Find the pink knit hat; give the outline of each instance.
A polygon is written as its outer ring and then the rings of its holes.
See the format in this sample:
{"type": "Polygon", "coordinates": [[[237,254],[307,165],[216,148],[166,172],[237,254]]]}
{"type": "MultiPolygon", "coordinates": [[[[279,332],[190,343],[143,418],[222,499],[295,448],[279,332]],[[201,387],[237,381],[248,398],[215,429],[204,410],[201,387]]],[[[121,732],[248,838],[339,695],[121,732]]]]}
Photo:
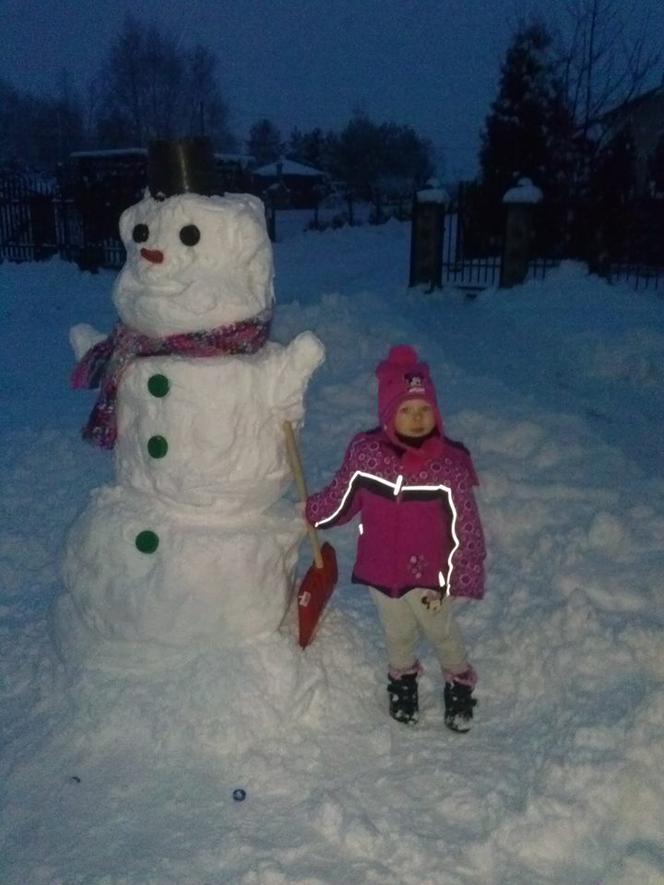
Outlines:
{"type": "Polygon", "coordinates": [[[430,404],[435,413],[437,430],[442,438],[443,426],[437,402],[435,389],[427,364],[418,360],[416,350],[407,344],[392,347],[386,360],[379,363],[376,370],[378,381],[378,412],[381,425],[387,428],[388,434],[392,435],[394,418],[399,406],[407,399],[421,399],[430,404]]]}

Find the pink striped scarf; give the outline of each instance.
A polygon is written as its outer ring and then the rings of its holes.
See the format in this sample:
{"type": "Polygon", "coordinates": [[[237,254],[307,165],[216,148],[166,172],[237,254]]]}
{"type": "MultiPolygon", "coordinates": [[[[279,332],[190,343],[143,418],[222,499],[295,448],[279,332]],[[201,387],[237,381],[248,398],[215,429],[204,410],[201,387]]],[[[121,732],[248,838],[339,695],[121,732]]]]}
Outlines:
{"type": "Polygon", "coordinates": [[[197,357],[255,353],[265,344],[270,328],[271,312],[264,311],[255,317],[225,326],[198,332],[176,334],[163,338],[151,338],[119,322],[108,337],[91,348],[76,366],[71,377],[71,386],[75,389],[100,388],[100,393],[82,432],[83,439],[104,449],[113,449],[117,435],[116,401],[118,388],[122,375],[132,360],[140,357],[176,354],[197,357]]]}

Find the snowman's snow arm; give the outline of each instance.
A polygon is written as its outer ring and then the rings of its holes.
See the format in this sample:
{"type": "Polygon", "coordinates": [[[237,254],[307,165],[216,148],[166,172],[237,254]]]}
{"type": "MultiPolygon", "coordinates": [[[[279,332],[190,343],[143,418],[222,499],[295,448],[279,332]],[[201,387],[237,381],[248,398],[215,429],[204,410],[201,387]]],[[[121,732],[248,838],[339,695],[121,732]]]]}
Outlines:
{"type": "Polygon", "coordinates": [[[76,360],[80,361],[89,350],[106,337],[105,335],[87,323],[82,323],[72,326],[69,333],[69,340],[75,356],[76,360]]]}
{"type": "Polygon", "coordinates": [[[312,332],[306,331],[301,333],[280,352],[271,377],[271,406],[280,412],[280,418],[298,422],[302,418],[304,410],[303,405],[304,394],[309,381],[315,370],[325,361],[325,347],[312,332]]]}

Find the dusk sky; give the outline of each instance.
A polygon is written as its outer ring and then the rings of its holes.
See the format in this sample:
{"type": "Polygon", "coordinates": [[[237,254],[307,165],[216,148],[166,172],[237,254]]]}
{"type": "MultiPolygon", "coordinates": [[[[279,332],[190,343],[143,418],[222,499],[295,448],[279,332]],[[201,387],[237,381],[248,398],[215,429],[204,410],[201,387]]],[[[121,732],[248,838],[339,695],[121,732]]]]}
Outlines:
{"type": "MultiPolygon", "coordinates": [[[[70,71],[74,84],[84,92],[88,79],[96,74],[127,12],[173,33],[187,46],[202,42],[218,53],[220,84],[231,111],[231,129],[243,141],[251,124],[263,116],[275,121],[286,138],[293,127],[341,129],[357,105],[378,122],[388,120],[412,126],[432,140],[444,162],[446,179],[474,174],[481,125],[496,91],[499,67],[510,35],[520,17],[540,8],[552,26],[564,27],[566,0],[319,0],[141,0],[137,3],[117,0],[0,0],[0,75],[17,87],[41,93],[51,91],[63,66],[70,71]]],[[[664,45],[664,4],[659,0],[625,0],[634,27],[648,17],[653,38],[664,45]]],[[[658,85],[663,67],[650,85],[658,85]]]]}

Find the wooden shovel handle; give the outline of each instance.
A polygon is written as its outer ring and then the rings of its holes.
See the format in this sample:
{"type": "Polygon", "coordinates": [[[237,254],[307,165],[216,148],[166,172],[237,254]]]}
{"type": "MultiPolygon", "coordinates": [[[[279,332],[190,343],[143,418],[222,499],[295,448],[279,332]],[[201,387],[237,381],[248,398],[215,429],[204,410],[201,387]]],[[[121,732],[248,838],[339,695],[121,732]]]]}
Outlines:
{"type": "MultiPolygon", "coordinates": [[[[293,428],[290,421],[284,421],[283,426],[290,465],[301,502],[305,505],[308,497],[302,464],[293,428]]],[[[320,544],[316,530],[305,518],[307,533],[312,550],[315,564],[318,569],[323,569],[323,561],[320,544]]]]}

